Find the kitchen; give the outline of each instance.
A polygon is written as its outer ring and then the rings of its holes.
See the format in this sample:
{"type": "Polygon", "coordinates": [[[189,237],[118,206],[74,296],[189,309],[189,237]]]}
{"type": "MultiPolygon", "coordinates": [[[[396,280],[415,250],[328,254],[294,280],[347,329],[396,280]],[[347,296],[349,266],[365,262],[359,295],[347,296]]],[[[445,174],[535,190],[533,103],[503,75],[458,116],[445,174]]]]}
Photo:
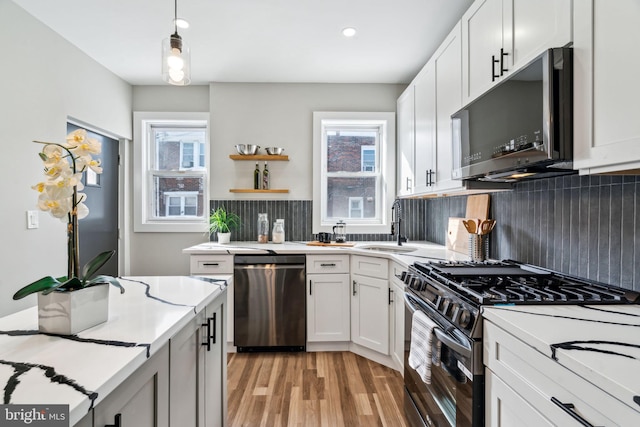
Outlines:
{"type": "MultiPolygon", "coordinates": [[[[228,190],[249,180],[254,165],[228,161],[235,143],[260,140],[263,135],[279,135],[285,127],[292,137],[285,147],[291,161],[270,163],[273,185],[289,187],[287,199],[265,194],[266,203],[299,209],[307,215],[300,220],[310,221],[312,199],[312,179],[308,172],[313,166],[310,143],[302,144],[297,141],[311,141],[311,111],[395,111],[397,100],[413,76],[400,84],[213,83],[209,85],[182,87],[129,85],[80,53],[12,3],[2,2],[2,27],[11,30],[7,37],[21,42],[9,45],[9,57],[18,58],[24,64],[19,71],[4,68],[1,89],[5,103],[2,125],[7,144],[27,148],[13,151],[5,173],[13,178],[2,180],[6,193],[11,195],[12,204],[2,210],[5,240],[3,247],[3,277],[0,281],[2,315],[33,305],[33,301],[11,302],[11,296],[17,287],[65,263],[64,233],[57,221],[41,215],[41,229],[23,230],[24,212],[33,208],[35,198],[26,186],[37,181],[40,171],[34,161],[38,150],[29,141],[39,138],[59,139],[65,136],[63,124],[71,117],[132,140],[131,111],[208,111],[211,115],[211,141],[220,141],[214,151],[222,155],[211,157],[211,183],[222,183],[210,189],[210,200],[251,204],[248,198],[231,198],[228,190]],[[75,68],[56,68],[60,57],[74,58],[75,68]],[[24,44],[28,40],[32,49],[40,47],[34,57],[24,44]],[[24,183],[24,191],[16,191],[17,183],[24,183]]],[[[499,225],[492,234],[491,258],[513,259],[638,290],[638,268],[634,267],[638,245],[637,202],[637,178],[633,175],[594,175],[568,176],[516,184],[514,191],[493,193],[491,211],[499,225]]],[[[189,260],[180,250],[201,243],[205,239],[201,233],[133,233],[132,198],[129,194],[122,202],[123,259],[120,272],[127,276],[189,274],[189,260]]],[[[439,198],[411,199],[406,210],[415,223],[406,225],[409,239],[445,244],[448,217],[464,217],[465,195],[439,198]]],[[[631,102],[634,85],[628,85],[626,97],[615,110],[632,131],[634,107],[631,102]]],[[[299,236],[289,233],[286,240],[310,240],[312,226],[307,221],[299,236]]],[[[632,52],[634,38],[624,34],[625,27],[620,25],[621,34],[613,34],[617,47],[624,40],[632,52]]],[[[614,150],[623,157],[618,163],[637,161],[636,150],[614,150]]],[[[133,159],[125,156],[123,160],[126,171],[133,170],[133,159]]],[[[460,6],[460,16],[471,2],[460,6]]],[[[246,237],[237,240],[253,240],[253,234],[246,237]]]]}

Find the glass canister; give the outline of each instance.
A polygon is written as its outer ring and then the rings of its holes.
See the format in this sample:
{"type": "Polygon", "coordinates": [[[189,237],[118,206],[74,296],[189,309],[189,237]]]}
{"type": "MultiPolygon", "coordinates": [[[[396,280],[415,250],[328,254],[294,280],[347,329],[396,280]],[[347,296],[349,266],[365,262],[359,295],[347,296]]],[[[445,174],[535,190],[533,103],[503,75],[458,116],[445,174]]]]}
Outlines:
{"type": "Polygon", "coordinates": [[[285,239],[284,223],[284,219],[276,219],[276,220],[273,227],[272,236],[272,242],[275,243],[284,243],[285,239]]]}
{"type": "Polygon", "coordinates": [[[258,243],[268,243],[269,226],[269,222],[267,213],[259,213],[258,216],[257,228],[258,240],[257,238],[258,243]]]}

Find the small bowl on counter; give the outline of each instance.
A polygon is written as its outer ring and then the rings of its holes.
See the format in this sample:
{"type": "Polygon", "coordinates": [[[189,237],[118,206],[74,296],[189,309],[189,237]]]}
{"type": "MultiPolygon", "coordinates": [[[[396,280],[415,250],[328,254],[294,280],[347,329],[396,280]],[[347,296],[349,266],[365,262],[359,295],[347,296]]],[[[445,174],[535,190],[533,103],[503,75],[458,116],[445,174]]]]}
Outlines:
{"type": "Polygon", "coordinates": [[[238,153],[242,155],[253,155],[257,154],[258,151],[260,147],[261,146],[249,144],[236,144],[235,147],[238,153]]]}
{"type": "Polygon", "coordinates": [[[284,148],[278,147],[266,147],[265,149],[268,155],[281,155],[284,150],[284,148]]]}

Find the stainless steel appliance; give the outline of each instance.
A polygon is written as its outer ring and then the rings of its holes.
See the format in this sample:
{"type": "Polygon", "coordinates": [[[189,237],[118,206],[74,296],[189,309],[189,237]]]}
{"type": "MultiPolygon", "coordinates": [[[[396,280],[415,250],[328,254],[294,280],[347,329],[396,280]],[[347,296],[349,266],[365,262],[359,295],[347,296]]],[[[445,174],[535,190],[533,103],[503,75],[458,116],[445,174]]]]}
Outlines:
{"type": "Polygon", "coordinates": [[[236,255],[234,269],[234,344],[239,352],[260,351],[304,351],[306,343],[306,303],[305,280],[305,255],[236,255]]]}
{"type": "Polygon", "coordinates": [[[573,143],[573,53],[571,48],[554,48],[546,51],[523,68],[509,75],[500,83],[456,113],[452,115],[453,145],[453,178],[497,182],[510,182],[522,179],[540,178],[563,174],[572,173],[573,143]]]}
{"type": "Polygon", "coordinates": [[[414,426],[478,427],[484,425],[484,371],[482,357],[482,306],[508,304],[623,304],[640,302],[639,293],[587,280],[573,277],[537,267],[512,261],[478,263],[460,262],[415,263],[399,277],[405,284],[405,298],[407,334],[411,327],[411,317],[416,310],[422,311],[437,325],[433,329],[432,347],[437,357],[432,357],[431,370],[431,382],[427,384],[409,364],[409,346],[405,351],[405,411],[414,426]]]}

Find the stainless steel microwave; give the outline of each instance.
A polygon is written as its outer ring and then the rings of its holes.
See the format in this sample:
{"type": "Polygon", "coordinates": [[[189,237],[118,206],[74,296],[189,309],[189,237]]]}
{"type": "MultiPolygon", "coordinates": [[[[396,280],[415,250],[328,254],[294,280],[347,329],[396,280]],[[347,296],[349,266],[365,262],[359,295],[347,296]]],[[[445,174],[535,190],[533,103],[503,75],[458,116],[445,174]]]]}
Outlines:
{"type": "Polygon", "coordinates": [[[519,70],[509,75],[501,82],[459,111],[452,115],[453,145],[453,177],[457,179],[502,182],[511,182],[523,179],[541,178],[574,172],[572,167],[573,143],[573,57],[571,48],[554,48],[546,51],[519,70]]]}

